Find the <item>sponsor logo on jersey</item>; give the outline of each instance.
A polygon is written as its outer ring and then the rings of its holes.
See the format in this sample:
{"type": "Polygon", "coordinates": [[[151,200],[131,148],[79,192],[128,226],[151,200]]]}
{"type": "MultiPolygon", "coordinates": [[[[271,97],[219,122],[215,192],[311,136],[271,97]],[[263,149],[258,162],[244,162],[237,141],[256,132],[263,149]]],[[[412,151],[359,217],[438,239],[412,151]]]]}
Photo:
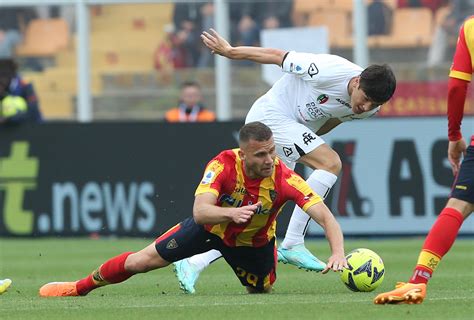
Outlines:
{"type": "Polygon", "coordinates": [[[305,121],[315,120],[323,118],[327,118],[332,116],[331,114],[320,109],[316,103],[314,102],[310,102],[305,105],[305,110],[300,110],[302,109],[299,105],[298,108],[299,112],[302,117],[305,121]]]}
{"type": "Polygon", "coordinates": [[[293,152],[292,148],[287,147],[283,147],[283,151],[286,157],[288,157],[293,154],[293,152]]]}
{"type": "Polygon", "coordinates": [[[322,94],[318,96],[317,101],[319,104],[323,104],[327,102],[329,99],[328,95],[324,94],[322,94]]]}
{"type": "Polygon", "coordinates": [[[314,64],[316,63],[311,63],[311,64],[308,69],[308,74],[312,77],[317,74],[319,73],[319,71],[316,65],[314,64]]]}
{"type": "Polygon", "coordinates": [[[350,103],[347,102],[339,98],[336,98],[336,102],[337,101],[343,105],[349,108],[351,108],[351,107],[350,103]]]}

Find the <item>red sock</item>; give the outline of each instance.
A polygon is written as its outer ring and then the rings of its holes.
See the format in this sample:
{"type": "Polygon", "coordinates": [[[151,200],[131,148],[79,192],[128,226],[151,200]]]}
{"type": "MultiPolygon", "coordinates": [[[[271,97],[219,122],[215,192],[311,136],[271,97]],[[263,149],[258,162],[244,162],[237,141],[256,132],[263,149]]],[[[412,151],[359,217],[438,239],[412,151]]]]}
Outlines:
{"type": "Polygon", "coordinates": [[[426,283],[428,282],[443,256],[447,253],[455,241],[456,237],[464,219],[462,214],[454,208],[444,208],[432,227],[426,238],[412,277],[409,282],[412,283],[426,283]]]}
{"type": "Polygon", "coordinates": [[[124,269],[125,261],[129,255],[134,252],[126,252],[115,257],[110,259],[103,264],[96,270],[91,274],[84,278],[78,281],[76,285],[77,291],[79,295],[85,295],[94,289],[98,287],[113,283],[117,283],[125,281],[134,274],[124,269]]]}

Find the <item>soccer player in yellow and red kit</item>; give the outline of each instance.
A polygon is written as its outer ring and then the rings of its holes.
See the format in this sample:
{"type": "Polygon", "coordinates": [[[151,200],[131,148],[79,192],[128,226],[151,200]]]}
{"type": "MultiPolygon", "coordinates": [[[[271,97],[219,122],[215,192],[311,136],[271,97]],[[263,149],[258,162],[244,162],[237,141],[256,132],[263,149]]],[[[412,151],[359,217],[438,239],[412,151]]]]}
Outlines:
{"type": "Polygon", "coordinates": [[[474,62],[474,15],[466,20],[461,28],[449,77],[448,88],[448,136],[449,140],[448,153],[448,158],[452,167],[453,173],[456,177],[448,202],[438,217],[427,236],[413,274],[408,283],[398,283],[395,290],[380,294],[373,300],[377,304],[421,303],[426,295],[426,285],[443,256],[448,252],[455,240],[463,222],[474,210],[474,135],[471,136],[470,144],[466,149],[466,143],[461,134],[460,130],[468,84],[471,80],[474,62]],[[461,158],[464,153],[464,159],[461,164],[461,158]]]}
{"type": "Polygon", "coordinates": [[[272,132],[267,126],[259,122],[252,122],[241,128],[239,136],[239,149],[223,151],[208,163],[203,177],[196,191],[192,217],[185,220],[170,229],[145,248],[137,252],[126,252],[107,261],[85,278],[74,282],[52,282],[41,287],[39,293],[42,297],[57,296],[73,296],[84,295],[101,286],[124,281],[137,273],[142,273],[167,266],[173,262],[213,249],[219,250],[249,293],[270,292],[276,277],[276,265],[277,259],[275,241],[276,218],[286,200],[292,200],[324,228],[332,253],[324,272],[331,270],[339,271],[348,266],[344,255],[343,236],[339,225],[320,197],[309,186],[304,180],[277,158],[272,132]]]}

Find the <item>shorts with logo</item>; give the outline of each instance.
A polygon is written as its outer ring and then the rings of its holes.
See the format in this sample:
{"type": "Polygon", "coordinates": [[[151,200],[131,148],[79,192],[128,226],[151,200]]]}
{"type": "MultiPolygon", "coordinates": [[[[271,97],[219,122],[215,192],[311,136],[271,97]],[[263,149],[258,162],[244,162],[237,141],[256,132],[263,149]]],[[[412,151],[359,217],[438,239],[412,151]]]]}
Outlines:
{"type": "Polygon", "coordinates": [[[451,192],[450,197],[462,200],[474,204],[474,137],[469,145],[466,151],[466,155],[463,160],[461,164],[460,169],[457,176],[452,188],[451,192]]]}
{"type": "Polygon", "coordinates": [[[267,97],[263,96],[256,101],[248,113],[245,122],[246,123],[257,121],[264,123],[272,130],[278,156],[289,168],[294,169],[295,165],[299,158],[309,153],[326,142],[323,139],[314,133],[312,129],[277,111],[270,108],[271,102],[267,97]]]}
{"type": "Polygon", "coordinates": [[[155,240],[155,246],[157,251],[163,259],[170,262],[174,262],[201,253],[214,249],[220,251],[225,260],[232,268],[243,286],[249,286],[261,291],[273,284],[276,279],[276,269],[277,257],[274,237],[268,244],[258,248],[241,246],[237,247],[232,247],[226,246],[218,236],[206,231],[202,225],[196,224],[193,218],[188,218],[170,229],[155,240]]]}

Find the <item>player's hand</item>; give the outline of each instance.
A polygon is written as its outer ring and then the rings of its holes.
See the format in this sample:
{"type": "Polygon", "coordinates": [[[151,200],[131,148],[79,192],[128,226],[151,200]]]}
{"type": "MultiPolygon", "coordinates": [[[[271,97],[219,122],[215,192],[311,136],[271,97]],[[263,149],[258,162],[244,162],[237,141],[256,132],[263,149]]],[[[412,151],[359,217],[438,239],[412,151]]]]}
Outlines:
{"type": "Polygon", "coordinates": [[[258,203],[237,208],[235,208],[235,212],[232,217],[232,221],[237,224],[240,224],[248,222],[252,217],[259,207],[263,204],[259,201],[258,203]]]}
{"type": "Polygon", "coordinates": [[[334,272],[341,271],[344,269],[342,268],[347,268],[349,267],[347,263],[347,261],[344,255],[337,254],[333,254],[328,260],[328,264],[327,262],[326,267],[322,272],[323,274],[327,273],[329,270],[333,270],[334,272]]]}
{"type": "Polygon", "coordinates": [[[203,31],[201,35],[201,38],[204,44],[210,49],[212,54],[218,54],[227,57],[229,52],[232,47],[227,40],[226,40],[221,36],[215,30],[211,28],[209,32],[203,31]]]}
{"type": "Polygon", "coordinates": [[[449,141],[448,148],[448,159],[451,165],[452,169],[453,175],[456,176],[459,170],[460,165],[461,161],[462,155],[465,155],[466,151],[466,143],[465,141],[462,137],[460,140],[456,141],[449,141]]]}

